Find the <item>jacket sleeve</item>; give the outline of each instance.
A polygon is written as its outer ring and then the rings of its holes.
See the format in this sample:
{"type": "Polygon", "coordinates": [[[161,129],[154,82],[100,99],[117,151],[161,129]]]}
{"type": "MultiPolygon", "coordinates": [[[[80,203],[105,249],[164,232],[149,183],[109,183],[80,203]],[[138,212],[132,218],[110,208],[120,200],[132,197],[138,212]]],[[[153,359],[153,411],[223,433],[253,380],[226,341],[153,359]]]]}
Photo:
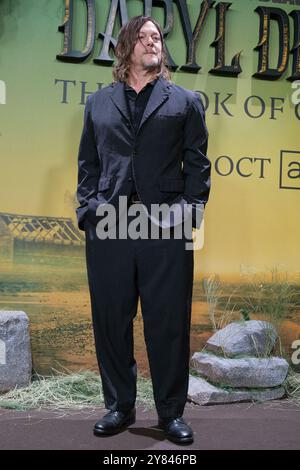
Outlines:
{"type": "Polygon", "coordinates": [[[207,156],[208,138],[208,132],[205,120],[205,110],[200,95],[194,91],[194,97],[189,108],[184,128],[183,155],[183,171],[185,184],[183,198],[192,206],[192,213],[193,227],[199,228],[201,222],[200,217],[197,225],[196,213],[200,211],[201,216],[209,197],[211,181],[211,163],[207,156]]]}
{"type": "Polygon", "coordinates": [[[79,146],[78,157],[78,182],[76,195],[80,206],[76,208],[76,214],[78,223],[78,227],[80,230],[84,230],[84,221],[88,207],[88,202],[91,197],[97,195],[98,189],[98,182],[100,174],[100,162],[97,150],[93,124],[91,116],[91,96],[88,96],[84,112],[84,121],[82,133],[79,146]]]}

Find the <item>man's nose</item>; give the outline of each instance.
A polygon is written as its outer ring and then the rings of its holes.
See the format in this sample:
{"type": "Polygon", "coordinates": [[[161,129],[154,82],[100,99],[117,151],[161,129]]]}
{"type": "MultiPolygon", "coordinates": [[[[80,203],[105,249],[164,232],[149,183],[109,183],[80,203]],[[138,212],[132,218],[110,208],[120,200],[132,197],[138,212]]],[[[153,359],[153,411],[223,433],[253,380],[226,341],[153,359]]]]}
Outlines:
{"type": "Polygon", "coordinates": [[[147,45],[153,45],[154,43],[152,36],[149,36],[147,41],[147,45]]]}

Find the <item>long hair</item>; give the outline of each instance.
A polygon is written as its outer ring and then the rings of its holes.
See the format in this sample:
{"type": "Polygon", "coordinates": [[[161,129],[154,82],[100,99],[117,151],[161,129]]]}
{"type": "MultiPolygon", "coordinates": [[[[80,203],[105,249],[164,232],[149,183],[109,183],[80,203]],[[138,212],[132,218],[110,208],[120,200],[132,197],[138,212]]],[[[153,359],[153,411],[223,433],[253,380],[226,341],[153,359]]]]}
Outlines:
{"type": "Polygon", "coordinates": [[[167,59],[163,35],[160,25],[156,20],[151,17],[139,15],[134,17],[123,26],[120,30],[117,43],[115,50],[116,63],[113,69],[113,73],[114,81],[126,81],[128,77],[130,65],[130,58],[138,39],[139,32],[141,28],[147,21],[151,21],[155,25],[159,32],[162,45],[162,58],[161,63],[157,68],[157,76],[163,76],[166,80],[170,81],[171,77],[169,70],[167,67],[167,59]]]}

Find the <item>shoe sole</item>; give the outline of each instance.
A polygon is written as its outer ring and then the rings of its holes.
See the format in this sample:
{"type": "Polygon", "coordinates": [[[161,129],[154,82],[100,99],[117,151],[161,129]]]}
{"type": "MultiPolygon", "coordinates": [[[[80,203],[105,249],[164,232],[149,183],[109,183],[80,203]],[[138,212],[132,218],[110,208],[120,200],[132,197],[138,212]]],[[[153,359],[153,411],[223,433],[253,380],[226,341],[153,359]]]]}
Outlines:
{"type": "Polygon", "coordinates": [[[163,431],[166,438],[172,442],[179,444],[190,444],[194,442],[194,441],[193,437],[188,437],[178,438],[170,436],[165,429],[164,426],[159,423],[158,424],[158,428],[162,430],[163,431]]]}
{"type": "Polygon", "coordinates": [[[178,444],[190,444],[194,442],[194,439],[189,437],[185,438],[178,438],[172,437],[166,434],[165,432],[165,437],[172,442],[178,444]]]}
{"type": "Polygon", "coordinates": [[[111,431],[106,430],[101,430],[95,429],[93,430],[94,434],[94,435],[99,436],[112,435],[117,434],[128,427],[136,422],[136,418],[134,417],[129,419],[116,429],[112,429],[111,431]]]}

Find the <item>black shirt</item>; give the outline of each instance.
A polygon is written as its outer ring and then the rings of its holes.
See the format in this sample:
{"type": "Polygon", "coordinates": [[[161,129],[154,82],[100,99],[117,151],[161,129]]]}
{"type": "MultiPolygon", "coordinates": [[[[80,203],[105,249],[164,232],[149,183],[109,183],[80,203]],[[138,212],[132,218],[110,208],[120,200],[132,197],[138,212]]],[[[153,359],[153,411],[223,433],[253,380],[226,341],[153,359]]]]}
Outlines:
{"type": "Polygon", "coordinates": [[[138,94],[131,86],[124,82],[124,88],[128,106],[131,118],[131,122],[136,132],[141,120],[146,106],[152,91],[157,80],[157,78],[152,81],[147,83],[140,91],[138,94]]]}
{"type": "MultiPolygon", "coordinates": [[[[151,93],[158,79],[156,78],[145,85],[138,93],[130,86],[124,81],[124,92],[125,94],[132,125],[136,134],[138,128],[151,93]]],[[[132,193],[136,192],[135,185],[133,181],[133,186],[132,193]]]]}

